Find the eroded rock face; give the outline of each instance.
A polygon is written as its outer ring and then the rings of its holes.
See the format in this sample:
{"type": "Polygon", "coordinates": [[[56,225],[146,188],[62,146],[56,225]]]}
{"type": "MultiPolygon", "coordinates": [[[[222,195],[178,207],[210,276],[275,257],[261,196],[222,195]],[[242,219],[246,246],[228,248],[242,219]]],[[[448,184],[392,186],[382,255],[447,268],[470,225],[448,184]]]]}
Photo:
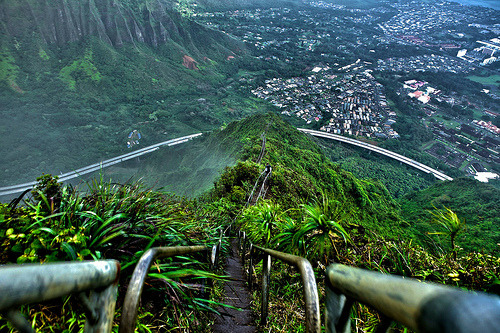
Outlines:
{"type": "Polygon", "coordinates": [[[170,40],[179,41],[184,40],[186,35],[177,23],[180,19],[179,15],[170,9],[170,2],[166,0],[156,0],[139,2],[131,0],[9,0],[0,3],[0,19],[4,24],[0,26],[0,32],[16,37],[28,36],[37,32],[46,43],[61,45],[67,43],[81,40],[85,37],[94,36],[111,45],[118,47],[128,42],[132,43],[139,42],[155,47],[170,40]]]}
{"type": "Polygon", "coordinates": [[[197,63],[192,57],[185,55],[183,57],[183,66],[189,69],[194,70],[198,70],[198,68],[196,64],[197,63]]]}

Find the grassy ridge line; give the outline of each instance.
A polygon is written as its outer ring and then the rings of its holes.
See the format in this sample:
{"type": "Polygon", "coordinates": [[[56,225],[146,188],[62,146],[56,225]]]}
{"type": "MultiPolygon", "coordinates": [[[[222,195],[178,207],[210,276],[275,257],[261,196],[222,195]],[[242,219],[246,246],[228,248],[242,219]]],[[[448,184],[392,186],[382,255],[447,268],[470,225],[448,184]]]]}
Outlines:
{"type": "Polygon", "coordinates": [[[330,161],[315,142],[273,114],[251,116],[239,122],[232,123],[227,126],[226,130],[220,133],[229,147],[242,147],[242,153],[238,155],[242,161],[233,168],[227,170],[216,184],[213,193],[219,197],[226,196],[244,202],[245,193],[255,180],[265,164],[269,164],[274,168],[268,197],[283,208],[295,208],[302,204],[314,200],[324,192],[332,193],[337,200],[344,202],[347,210],[351,210],[353,222],[358,222],[387,234],[396,236],[400,219],[397,205],[391,197],[387,190],[380,182],[371,180],[359,180],[330,161]],[[266,148],[266,152],[260,166],[252,162],[259,155],[261,147],[261,134],[268,125],[266,148]]]}
{"type": "MultiPolygon", "coordinates": [[[[236,151],[241,148],[243,152],[238,156],[241,160],[252,160],[259,154],[261,141],[260,135],[269,123],[267,135],[267,150],[261,165],[269,164],[273,165],[273,177],[270,198],[284,208],[292,208],[311,201],[323,191],[331,193],[338,199],[344,198],[353,212],[355,212],[353,220],[387,236],[393,235],[397,238],[410,239],[422,244],[441,242],[440,246],[444,251],[448,250],[447,239],[430,239],[426,232],[435,231],[439,228],[431,223],[432,215],[427,211],[446,206],[455,211],[468,225],[468,229],[457,243],[467,251],[480,250],[497,253],[500,241],[498,213],[500,205],[500,191],[492,186],[469,179],[462,178],[449,182],[439,182],[422,191],[417,191],[402,197],[396,203],[381,182],[374,180],[360,180],[330,161],[315,141],[308,138],[272,114],[253,116],[227,126],[226,130],[217,134],[225,147],[231,147],[236,151]]],[[[232,170],[233,175],[223,175],[215,190],[220,195],[224,194],[237,197],[237,193],[246,186],[237,171],[232,170]],[[233,185],[220,185],[225,181],[234,181],[233,185]]],[[[258,174],[262,169],[248,161],[239,166],[241,172],[258,174]]],[[[343,161],[339,158],[340,165],[343,161]]],[[[429,186],[430,182],[424,185],[429,186]]]]}

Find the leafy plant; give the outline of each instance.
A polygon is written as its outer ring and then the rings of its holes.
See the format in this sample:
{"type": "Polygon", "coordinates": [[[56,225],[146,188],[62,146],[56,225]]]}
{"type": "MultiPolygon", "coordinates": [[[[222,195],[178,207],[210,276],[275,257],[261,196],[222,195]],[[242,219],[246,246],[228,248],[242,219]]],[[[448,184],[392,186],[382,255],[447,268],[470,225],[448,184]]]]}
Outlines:
{"type": "Polygon", "coordinates": [[[276,228],[282,219],[282,214],[279,206],[269,201],[261,200],[257,205],[249,207],[243,212],[242,219],[242,228],[247,231],[250,238],[257,244],[265,245],[269,244],[277,232],[276,228]]]}
{"type": "Polygon", "coordinates": [[[444,209],[437,209],[436,207],[434,211],[428,211],[434,217],[433,222],[445,229],[445,231],[436,232],[432,232],[428,234],[446,235],[450,237],[451,251],[453,252],[454,260],[457,257],[455,245],[455,239],[457,235],[464,231],[466,227],[465,222],[459,219],[456,213],[449,208],[445,207],[444,209]]]}
{"type": "Polygon", "coordinates": [[[323,193],[320,201],[316,200],[314,203],[303,205],[304,215],[304,222],[298,232],[298,239],[303,238],[306,244],[307,252],[316,254],[320,257],[330,254],[333,248],[338,257],[338,251],[335,245],[334,238],[341,237],[344,242],[350,242],[351,238],[342,225],[346,220],[348,216],[348,212],[346,212],[345,208],[339,201],[331,200],[327,194],[323,193]]]}
{"type": "Polygon", "coordinates": [[[33,202],[41,204],[40,209],[47,213],[51,214],[57,210],[59,206],[61,199],[61,190],[62,186],[58,181],[58,177],[48,174],[44,174],[36,179],[38,183],[35,186],[31,193],[33,197],[33,202]]]}

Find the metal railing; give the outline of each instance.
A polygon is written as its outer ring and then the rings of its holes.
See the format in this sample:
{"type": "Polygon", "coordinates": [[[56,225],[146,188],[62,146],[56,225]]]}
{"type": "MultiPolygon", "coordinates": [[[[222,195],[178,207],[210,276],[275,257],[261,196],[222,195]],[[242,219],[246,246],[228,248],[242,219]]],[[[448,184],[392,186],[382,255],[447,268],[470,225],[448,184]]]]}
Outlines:
{"type": "MultiPolygon", "coordinates": [[[[306,326],[306,332],[321,332],[319,301],[316,280],[311,264],[307,259],[293,255],[257,246],[248,241],[250,264],[249,262],[248,281],[251,288],[252,284],[252,275],[253,267],[258,261],[263,260],[262,283],[261,310],[261,324],[266,325],[268,315],[269,293],[269,283],[271,267],[271,257],[273,257],[287,263],[292,266],[296,267],[300,272],[303,284],[303,293],[305,304],[306,326]],[[257,255],[258,252],[263,255],[257,255]]],[[[247,241],[245,232],[240,232],[240,245],[242,252],[243,266],[245,266],[245,258],[247,241]]]]}
{"type": "MultiPolygon", "coordinates": [[[[325,320],[326,332],[350,332],[350,313],[354,302],[365,304],[380,312],[382,320],[376,332],[385,332],[395,320],[414,331],[426,333],[469,333],[500,332],[500,297],[479,293],[464,291],[460,289],[431,283],[423,283],[414,279],[395,276],[337,264],[332,264],[326,270],[326,291],[325,320]]],[[[81,262],[0,266],[0,312],[19,332],[33,332],[31,325],[17,309],[21,305],[42,302],[77,293],[86,314],[85,332],[110,332],[112,328],[121,265],[115,260],[81,262]]],[[[271,256],[299,269],[303,285],[303,294],[305,302],[306,332],[321,332],[318,293],[314,272],[308,260],[304,258],[254,245],[247,238],[245,233],[240,231],[240,245],[244,267],[248,247],[249,253],[248,283],[252,287],[253,266],[263,259],[262,282],[261,323],[266,325],[268,314],[271,256]]],[[[125,298],[119,332],[127,333],[135,331],[138,307],[145,280],[151,266],[156,259],[206,251],[210,251],[210,262],[213,269],[217,265],[223,234],[215,246],[186,246],[153,248],[146,251],[140,259],[133,273],[125,298]]]]}
{"type": "Polygon", "coordinates": [[[63,263],[12,265],[0,267],[0,311],[19,332],[34,332],[29,322],[17,309],[20,305],[42,302],[72,294],[78,294],[86,314],[85,332],[110,332],[112,327],[119,280],[120,264],[114,260],[98,261],[63,263]],[[86,295],[86,291],[90,291],[90,296],[86,295]]]}
{"type": "MultiPolygon", "coordinates": [[[[30,324],[16,308],[22,305],[42,302],[72,294],[78,294],[80,301],[87,316],[85,327],[85,332],[111,332],[117,295],[120,269],[120,264],[114,260],[81,262],[17,265],[9,265],[0,267],[0,313],[20,332],[35,332],[30,324]],[[90,291],[90,296],[85,295],[86,291],[90,291]]],[[[222,239],[222,233],[218,243],[212,247],[202,246],[159,247],[150,249],[143,254],[135,268],[126,293],[119,330],[120,333],[127,333],[135,331],[139,303],[145,280],[151,266],[156,259],[206,251],[211,251],[210,256],[211,269],[215,269],[218,262],[222,239]]]]}
{"type": "Polygon", "coordinates": [[[136,266],[129,284],[125,298],[123,308],[119,331],[121,333],[130,333],[135,331],[137,316],[137,311],[145,280],[151,266],[156,259],[170,257],[187,254],[205,251],[211,251],[210,261],[213,269],[217,266],[221,243],[221,238],[218,243],[212,247],[202,246],[191,246],[161,247],[150,249],[143,254],[136,266]]]}
{"type": "Polygon", "coordinates": [[[354,301],[369,305],[382,314],[382,320],[376,332],[386,332],[394,320],[417,332],[434,333],[440,332],[449,333],[473,333],[500,332],[500,297],[479,293],[467,292],[460,289],[431,283],[425,283],[409,278],[404,278],[337,264],[333,264],[327,268],[326,275],[327,292],[326,297],[326,332],[350,332],[350,312],[354,301]]]}

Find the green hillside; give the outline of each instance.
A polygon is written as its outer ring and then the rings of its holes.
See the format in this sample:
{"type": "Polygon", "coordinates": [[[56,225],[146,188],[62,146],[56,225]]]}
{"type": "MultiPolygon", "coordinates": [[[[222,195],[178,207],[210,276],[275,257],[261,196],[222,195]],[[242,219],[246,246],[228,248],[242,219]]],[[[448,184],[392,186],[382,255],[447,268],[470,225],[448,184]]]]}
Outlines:
{"type": "Polygon", "coordinates": [[[490,185],[468,178],[461,178],[448,182],[442,182],[422,191],[413,193],[405,196],[400,200],[403,218],[407,221],[406,228],[419,239],[423,240],[433,248],[449,249],[449,239],[445,237],[429,236],[428,233],[442,231],[439,225],[431,223],[432,216],[429,212],[435,207],[440,209],[444,207],[452,209],[466,224],[466,230],[457,237],[457,244],[467,251],[479,251],[484,250],[491,253],[500,253],[500,190],[490,185]]]}
{"type": "Polygon", "coordinates": [[[254,112],[255,104],[231,92],[230,86],[233,66],[227,58],[231,54],[236,60],[247,55],[244,45],[225,34],[204,27],[182,16],[172,9],[172,0],[158,0],[144,3],[135,1],[87,0],[78,2],[24,1],[17,0],[0,2],[0,118],[0,153],[4,157],[0,174],[0,186],[30,180],[43,172],[59,174],[129,151],[126,146],[127,134],[134,129],[140,131],[143,137],[140,145],[148,145],[179,136],[211,129],[254,112]],[[65,14],[59,18],[58,12],[65,14]]]}
{"type": "MultiPolygon", "coordinates": [[[[227,143],[234,142],[242,146],[243,152],[240,158],[244,161],[255,160],[261,149],[261,134],[266,130],[266,153],[262,160],[262,165],[269,164],[273,167],[273,177],[270,189],[268,193],[269,197],[284,208],[292,208],[315,199],[323,193],[331,193],[335,199],[343,204],[346,211],[350,211],[352,222],[359,222],[372,227],[376,230],[384,230],[388,233],[397,232],[391,228],[399,221],[396,205],[383,185],[376,181],[363,181],[356,178],[350,173],[343,170],[337,165],[329,161],[320,148],[313,140],[289,125],[273,114],[253,116],[236,123],[230,124],[222,134],[227,143]]],[[[223,193],[230,193],[243,184],[237,181],[229,186],[225,184],[223,193]]],[[[255,173],[262,171],[254,165],[255,173]]],[[[219,191],[221,187],[216,185],[215,192],[219,191]]],[[[225,182],[223,177],[219,182],[225,182]]]]}
{"type": "MultiPolygon", "coordinates": [[[[163,164],[172,179],[164,179],[171,191],[176,188],[195,194],[210,189],[194,199],[183,198],[143,186],[133,181],[123,184],[95,180],[76,188],[61,186],[49,175],[41,177],[32,197],[20,203],[0,204],[0,264],[70,260],[118,259],[122,266],[118,304],[119,313],[126,286],[138,257],[149,247],[203,244],[213,245],[223,231],[233,224],[245,231],[252,241],[261,245],[306,257],[313,263],[318,278],[324,274],[324,269],[331,261],[373,270],[474,289],[496,291],[498,284],[498,258],[487,253],[470,252],[466,249],[453,252],[446,248],[438,253],[420,245],[429,237],[415,231],[408,216],[420,214],[422,223],[431,219],[423,213],[424,208],[445,204],[467,219],[477,215],[482,218],[476,224],[481,234],[469,234],[470,243],[478,248],[488,232],[493,236],[497,229],[489,225],[497,223],[498,193],[494,188],[465,179],[437,184],[424,191],[405,196],[396,203],[384,186],[377,181],[360,180],[330,161],[315,140],[300,132],[273,114],[257,114],[208,133],[203,138],[194,140],[191,148],[176,148],[170,151],[171,161],[166,163],[167,152],[148,163],[159,169],[163,164]],[[246,208],[246,202],[260,174],[269,163],[273,172],[260,199],[246,208]],[[261,163],[255,163],[260,153],[264,135],[266,139],[265,152],[261,163]],[[464,210],[466,199],[471,207],[464,210]]],[[[209,293],[200,293],[196,286],[202,278],[225,279],[223,269],[211,273],[203,258],[195,256],[164,260],[151,271],[139,316],[139,327],[145,331],[174,326],[180,330],[209,331],[213,317],[206,311],[220,300],[221,286],[217,281],[209,293]]],[[[79,311],[73,303],[66,300],[62,306],[57,300],[49,306],[30,305],[23,309],[39,332],[61,331],[70,320],[77,327],[83,327],[84,317],[75,315],[79,311]],[[47,321],[34,320],[41,317],[47,321]]],[[[274,262],[272,281],[271,308],[285,308],[300,314],[301,308],[300,277],[286,266],[274,262]]],[[[292,320],[279,311],[272,311],[267,330],[300,331],[301,321],[292,320]]],[[[359,308],[358,314],[365,329],[377,315],[359,308]]],[[[11,327],[0,316],[0,328],[11,331],[11,327]]],[[[229,234],[223,237],[223,250],[228,248],[229,234]]],[[[257,300],[252,307],[259,307],[257,300]]]]}
{"type": "Polygon", "coordinates": [[[383,183],[394,198],[398,198],[406,194],[424,189],[436,182],[437,180],[433,175],[424,173],[411,167],[394,160],[361,148],[346,144],[342,144],[332,140],[322,139],[317,139],[317,141],[324,149],[326,155],[343,169],[352,173],[358,178],[365,179],[376,179],[383,183]]]}

